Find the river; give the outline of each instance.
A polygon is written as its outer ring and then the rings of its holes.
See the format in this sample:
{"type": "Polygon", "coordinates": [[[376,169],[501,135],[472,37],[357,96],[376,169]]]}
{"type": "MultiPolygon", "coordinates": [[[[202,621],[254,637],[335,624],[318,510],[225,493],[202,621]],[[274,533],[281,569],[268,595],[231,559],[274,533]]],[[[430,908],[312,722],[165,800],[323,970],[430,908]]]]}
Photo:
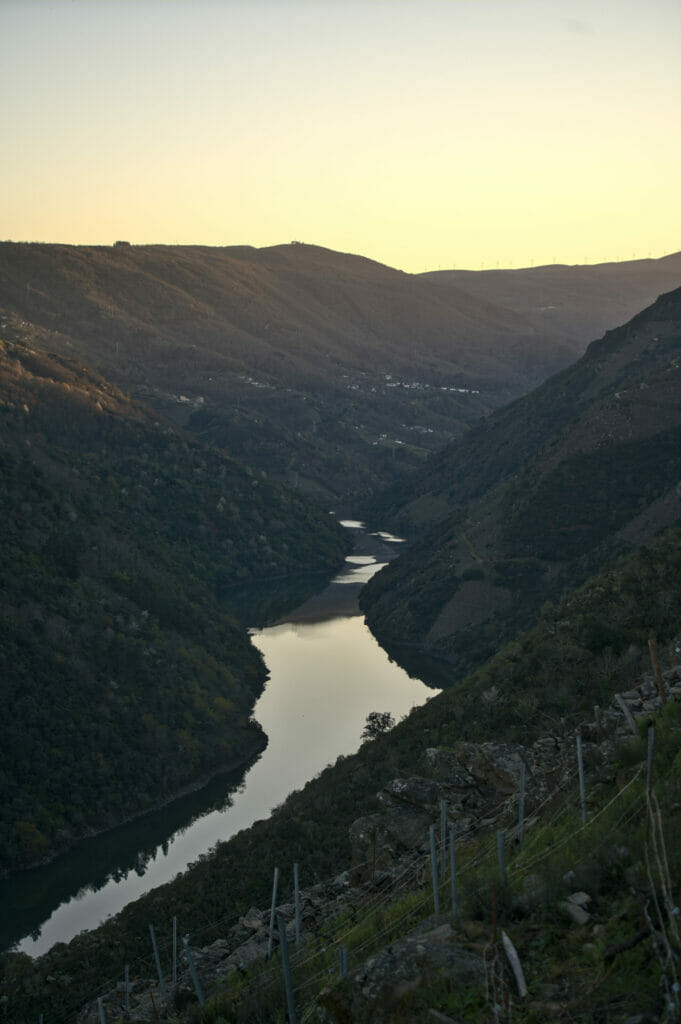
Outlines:
{"type": "Polygon", "coordinates": [[[390,711],[396,720],[437,692],[401,669],[374,640],[358,608],[358,596],[361,585],[395,554],[399,539],[386,534],[366,534],[357,521],[343,522],[355,534],[355,550],[334,580],[322,591],[272,625],[251,629],[252,640],[263,654],[270,676],[253,712],[269,738],[268,746],[248,770],[218,777],[201,790],[102,835],[86,840],[45,866],[27,871],[0,883],[0,944],[36,957],[58,942],[67,942],[80,931],[90,929],[144,893],[174,877],[216,844],[268,815],[293,790],[299,788],[340,755],[352,754],[358,747],[365,720],[370,711],[390,711]]]}

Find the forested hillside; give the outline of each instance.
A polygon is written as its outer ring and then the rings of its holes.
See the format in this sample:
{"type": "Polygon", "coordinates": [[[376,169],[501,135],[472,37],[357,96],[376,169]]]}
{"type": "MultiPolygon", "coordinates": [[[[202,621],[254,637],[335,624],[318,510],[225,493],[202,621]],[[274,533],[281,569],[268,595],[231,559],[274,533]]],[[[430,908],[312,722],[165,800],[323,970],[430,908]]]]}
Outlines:
{"type": "Polygon", "coordinates": [[[631,549],[679,519],[681,466],[681,289],[663,297],[623,327],[607,333],[573,366],[556,375],[533,392],[490,417],[455,445],[437,455],[423,472],[375,503],[376,519],[411,531],[432,523],[419,540],[368,584],[361,596],[371,627],[384,641],[422,646],[451,660],[457,675],[479,663],[528,622],[546,599],[555,597],[584,579],[609,557],[631,549]]]}
{"type": "MultiPolygon", "coordinates": [[[[264,906],[271,890],[274,852],[283,880],[292,878],[292,864],[299,862],[302,879],[326,878],[351,866],[350,825],[358,816],[380,810],[375,794],[392,778],[428,775],[426,748],[449,748],[461,741],[517,741],[528,745],[552,730],[570,733],[598,702],[604,707],[614,692],[631,687],[650,666],[647,641],[652,634],[658,638],[663,668],[678,664],[679,623],[681,615],[681,531],[669,529],[640,550],[614,562],[561,602],[544,608],[536,623],[455,688],[446,690],[413,712],[390,732],[362,746],[356,755],[339,759],[277,809],[271,817],[240,833],[175,881],[148,894],[96,930],[57,947],[34,963],[28,957],[9,954],[3,960],[3,991],[18,1020],[31,1020],[48,992],[53,1010],[78,1006],[107,979],[119,978],[128,959],[149,955],[148,921],[168,921],[176,913],[185,928],[208,942],[220,937],[220,927],[211,928],[211,921],[233,922],[252,906],[264,906]]],[[[280,898],[289,898],[289,880],[280,898]]]]}
{"type": "Polygon", "coordinates": [[[673,267],[662,260],[616,265],[601,288],[601,307],[593,299],[598,268],[581,268],[583,280],[562,295],[563,314],[573,321],[568,331],[557,319],[543,319],[540,288],[517,312],[510,302],[480,298],[459,285],[403,273],[361,257],[301,244],[268,247],[131,246],[95,247],[0,243],[0,325],[7,338],[79,358],[191,431],[202,440],[309,493],[321,495],[330,507],[354,505],[369,492],[396,480],[490,412],[522,394],[577,357],[600,332],[606,295],[608,327],[625,321],[631,313],[633,295],[644,305],[668,287],[673,267]]]}
{"type": "Polygon", "coordinates": [[[345,532],[326,512],[267,480],[262,473],[238,466],[220,452],[196,446],[92,372],[72,362],[10,343],[0,344],[0,660],[5,714],[0,730],[0,869],[19,867],[41,859],[92,830],[102,829],[164,800],[208,774],[251,756],[266,741],[249,714],[266,677],[262,661],[243,631],[218,605],[215,591],[240,581],[330,570],[342,561],[347,544],[345,532]]]}

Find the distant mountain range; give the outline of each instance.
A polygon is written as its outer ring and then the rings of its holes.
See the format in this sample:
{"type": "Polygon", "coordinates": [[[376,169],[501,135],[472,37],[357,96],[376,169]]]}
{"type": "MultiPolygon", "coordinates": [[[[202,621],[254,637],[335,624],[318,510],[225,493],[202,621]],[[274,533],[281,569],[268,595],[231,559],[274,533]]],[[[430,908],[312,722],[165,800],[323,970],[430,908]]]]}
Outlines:
{"type": "Polygon", "coordinates": [[[384,643],[410,643],[446,657],[462,673],[481,662],[534,618],[543,601],[556,598],[597,570],[604,562],[643,543],[681,519],[681,288],[665,295],[626,324],[591,344],[582,358],[527,395],[494,414],[428,462],[427,466],[375,501],[373,515],[382,523],[421,537],[362,590],[362,604],[372,628],[384,643]]]}
{"type": "Polygon", "coordinates": [[[587,343],[601,336],[606,330],[624,323],[653,301],[659,295],[681,285],[681,253],[675,253],[661,258],[573,266],[556,264],[532,268],[479,271],[450,270],[426,273],[422,276],[445,289],[462,289],[484,301],[509,310],[533,323],[539,331],[555,332],[569,339],[574,344],[576,353],[581,354],[587,343]]]}
{"type": "Polygon", "coordinates": [[[522,394],[577,357],[603,327],[619,324],[666,288],[681,281],[681,256],[585,268],[556,267],[525,271],[408,275],[364,258],[297,243],[265,249],[143,246],[90,247],[5,243],[0,245],[0,336],[80,359],[135,396],[148,402],[203,441],[222,447],[231,455],[332,504],[356,505],[368,493],[397,479],[491,411],[522,394]]]}

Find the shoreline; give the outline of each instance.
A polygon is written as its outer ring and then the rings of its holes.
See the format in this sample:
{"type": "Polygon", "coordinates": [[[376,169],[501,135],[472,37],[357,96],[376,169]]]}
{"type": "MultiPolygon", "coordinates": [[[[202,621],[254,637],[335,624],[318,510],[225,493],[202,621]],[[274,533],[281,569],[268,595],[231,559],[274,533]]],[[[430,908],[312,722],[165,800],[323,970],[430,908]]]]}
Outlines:
{"type": "Polygon", "coordinates": [[[27,872],[47,866],[63,855],[69,853],[81,843],[113,831],[145,816],[153,814],[188,795],[198,792],[218,777],[232,772],[247,765],[268,746],[269,738],[261,729],[261,735],[258,741],[242,756],[204,775],[150,806],[131,813],[114,824],[98,829],[92,829],[77,837],[71,842],[39,860],[18,868],[0,871],[0,880],[6,881],[19,876],[27,872]]]}

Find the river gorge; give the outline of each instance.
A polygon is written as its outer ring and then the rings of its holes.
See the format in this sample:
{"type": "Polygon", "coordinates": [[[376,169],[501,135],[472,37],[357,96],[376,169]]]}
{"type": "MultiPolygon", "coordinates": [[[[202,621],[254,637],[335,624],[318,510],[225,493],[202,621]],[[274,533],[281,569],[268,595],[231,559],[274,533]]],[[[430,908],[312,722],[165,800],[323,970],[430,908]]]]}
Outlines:
{"type": "MultiPolygon", "coordinates": [[[[0,897],[4,910],[0,934],[2,949],[13,947],[34,957],[92,927],[151,889],[175,877],[214,846],[266,816],[294,790],[301,788],[328,764],[357,750],[366,717],[371,711],[390,712],[396,720],[437,692],[394,662],[372,637],[357,606],[360,587],[396,553],[400,540],[385,534],[367,534],[359,522],[348,520],[343,524],[354,533],[355,547],[341,571],[325,588],[269,625],[251,628],[252,641],[264,656],[269,678],[252,714],[267,734],[268,746],[249,766],[213,779],[206,786],[106,833],[87,839],[43,867],[28,870],[0,883],[0,897]]],[[[254,610],[243,611],[243,621],[260,621],[254,610]]]]}

